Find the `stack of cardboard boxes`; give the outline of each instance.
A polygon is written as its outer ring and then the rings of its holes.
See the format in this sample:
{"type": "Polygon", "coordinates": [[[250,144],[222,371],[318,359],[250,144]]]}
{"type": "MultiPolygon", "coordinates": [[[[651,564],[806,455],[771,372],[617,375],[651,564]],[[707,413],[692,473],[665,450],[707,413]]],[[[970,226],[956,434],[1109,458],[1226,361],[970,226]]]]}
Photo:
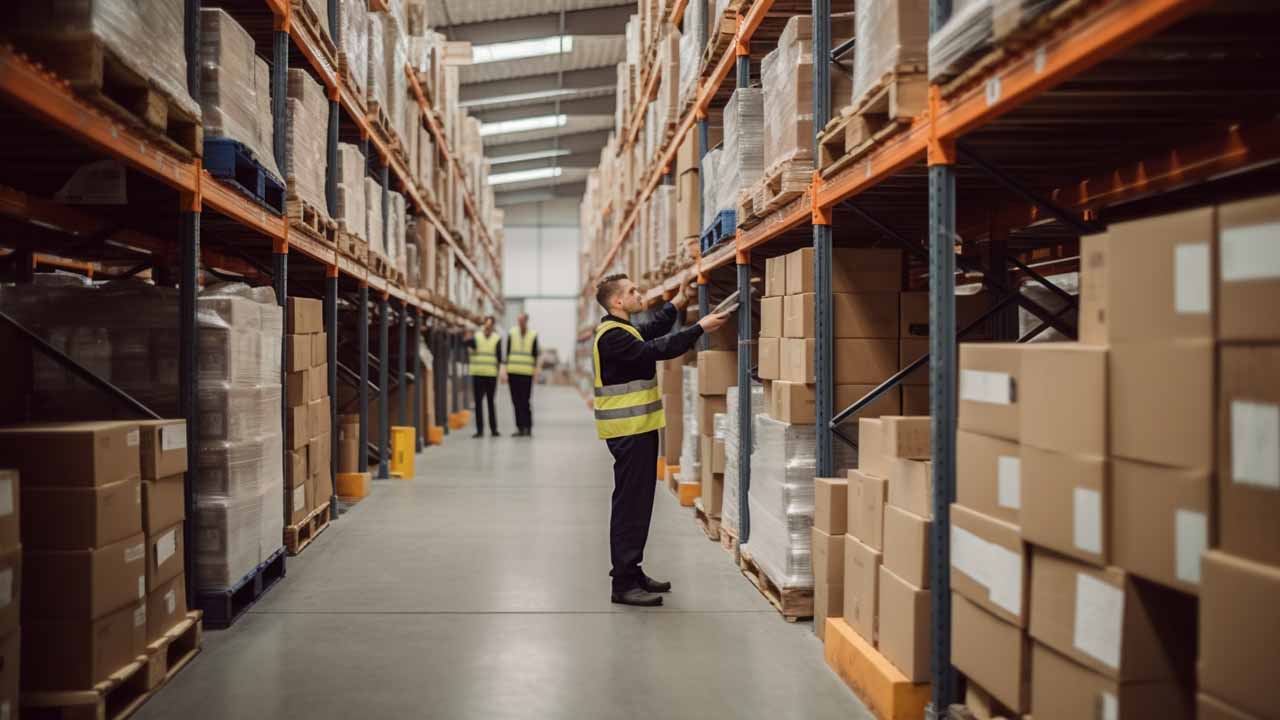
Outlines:
{"type": "MultiPolygon", "coordinates": [[[[682,452],[682,440],[684,432],[683,381],[684,357],[657,363],[657,377],[661,393],[666,423],[660,434],[660,464],[665,468],[678,469],[682,452]]],[[[667,478],[659,476],[658,481],[662,482],[667,478]]]]}
{"type": "Polygon", "coordinates": [[[848,530],[848,500],[849,482],[847,478],[815,478],[815,509],[812,533],[814,588],[814,631],[820,638],[824,637],[827,617],[843,617],[845,564],[845,534],[848,530]]]}
{"type": "MultiPolygon", "coordinates": [[[[723,493],[723,478],[725,459],[724,428],[728,388],[737,386],[737,351],[729,349],[702,350],[697,353],[701,473],[699,478],[702,509],[709,517],[717,520],[721,517],[723,493]]],[[[724,332],[717,332],[712,338],[712,344],[724,345],[724,332]]]]}
{"type": "Polygon", "coordinates": [[[332,492],[332,458],[331,401],[328,392],[327,335],[323,330],[322,302],[314,299],[290,297],[288,304],[288,334],[286,338],[286,394],[289,407],[286,422],[287,479],[285,485],[285,510],[286,524],[295,525],[328,502],[332,492]]]}
{"type": "Polygon", "coordinates": [[[701,217],[700,153],[699,136],[698,132],[687,132],[677,152],[676,205],[676,230],[677,254],[679,258],[681,248],[690,258],[697,251],[702,227],[701,217]]]}

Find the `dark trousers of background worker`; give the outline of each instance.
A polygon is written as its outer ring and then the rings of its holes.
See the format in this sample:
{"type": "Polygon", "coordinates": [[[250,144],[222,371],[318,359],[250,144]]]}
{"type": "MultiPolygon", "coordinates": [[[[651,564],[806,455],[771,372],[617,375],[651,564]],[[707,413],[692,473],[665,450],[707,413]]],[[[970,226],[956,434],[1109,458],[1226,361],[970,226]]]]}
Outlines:
{"type": "Polygon", "coordinates": [[[518,430],[531,431],[533,422],[532,413],[530,402],[532,389],[532,376],[509,373],[508,378],[514,408],[516,425],[518,430]]]}
{"type": "Polygon", "coordinates": [[[613,591],[620,593],[638,585],[643,576],[641,566],[652,514],[656,487],[656,464],[660,434],[656,431],[605,440],[614,459],[614,487],[611,506],[610,535],[613,591]]]}
{"type": "Polygon", "coordinates": [[[497,377],[473,376],[474,399],[476,414],[476,431],[479,435],[484,433],[485,404],[487,399],[490,431],[495,434],[498,432],[496,414],[494,402],[497,382],[497,377]]]}

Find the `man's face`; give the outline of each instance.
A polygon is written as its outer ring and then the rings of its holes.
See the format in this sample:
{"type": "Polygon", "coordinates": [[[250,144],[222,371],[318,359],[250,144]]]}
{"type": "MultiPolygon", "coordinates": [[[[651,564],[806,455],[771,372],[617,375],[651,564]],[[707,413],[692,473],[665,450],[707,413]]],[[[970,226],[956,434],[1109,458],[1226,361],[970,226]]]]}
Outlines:
{"type": "Polygon", "coordinates": [[[522,331],[527,328],[528,319],[527,315],[522,313],[518,317],[518,324],[522,331]]]}
{"type": "Polygon", "coordinates": [[[620,308],[629,313],[640,313],[643,309],[643,300],[638,288],[632,280],[628,279],[624,279],[620,281],[620,290],[616,298],[620,308]]]}
{"type": "Polygon", "coordinates": [[[494,325],[494,320],[491,318],[486,318],[483,325],[483,328],[486,334],[488,334],[492,332],[494,325]]]}

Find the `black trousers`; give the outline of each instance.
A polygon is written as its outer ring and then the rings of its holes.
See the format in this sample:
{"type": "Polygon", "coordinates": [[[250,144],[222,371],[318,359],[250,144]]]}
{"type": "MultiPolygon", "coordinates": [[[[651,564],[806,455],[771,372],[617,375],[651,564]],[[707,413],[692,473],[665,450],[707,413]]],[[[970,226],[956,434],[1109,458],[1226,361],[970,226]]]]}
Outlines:
{"type": "Polygon", "coordinates": [[[533,376],[514,374],[508,373],[508,379],[512,401],[514,406],[515,420],[517,428],[523,430],[531,430],[533,423],[532,412],[530,404],[533,376]]]}
{"type": "Polygon", "coordinates": [[[621,592],[637,586],[643,574],[641,565],[649,531],[656,489],[656,463],[660,436],[656,430],[641,434],[605,440],[614,459],[614,486],[611,505],[610,534],[613,591],[621,592]]]}
{"type": "Polygon", "coordinates": [[[495,394],[497,382],[497,377],[472,376],[476,417],[476,428],[478,433],[483,433],[484,429],[485,407],[485,401],[487,400],[490,430],[494,433],[498,433],[495,406],[495,394]]]}

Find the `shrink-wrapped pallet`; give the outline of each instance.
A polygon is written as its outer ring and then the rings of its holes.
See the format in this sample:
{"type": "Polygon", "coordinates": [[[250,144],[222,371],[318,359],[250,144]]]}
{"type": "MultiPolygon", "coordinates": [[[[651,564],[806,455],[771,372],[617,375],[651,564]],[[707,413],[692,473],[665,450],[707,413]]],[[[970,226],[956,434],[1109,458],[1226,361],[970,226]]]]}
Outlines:
{"type": "Polygon", "coordinates": [[[386,79],[386,58],[387,54],[385,32],[384,13],[368,12],[366,19],[367,52],[366,59],[365,87],[371,111],[374,104],[385,109],[388,101],[388,91],[386,79]]]}
{"type": "MultiPolygon", "coordinates": [[[[740,481],[739,464],[739,451],[741,436],[738,419],[740,397],[737,386],[730,386],[726,394],[726,408],[723,438],[725,449],[725,465],[722,510],[722,524],[739,538],[739,485],[740,481]]],[[[753,382],[751,386],[751,417],[764,412],[764,400],[763,385],[753,382]]]]}
{"type": "Polygon", "coordinates": [[[418,157],[418,180],[425,188],[435,188],[435,161],[436,155],[433,139],[426,127],[420,125],[417,129],[418,140],[416,145],[418,157]]]}
{"type": "Polygon", "coordinates": [[[724,110],[724,144],[720,162],[718,181],[718,210],[726,210],[735,207],[739,191],[746,190],[762,177],[764,151],[763,138],[763,92],[758,88],[739,88],[734,92],[724,110]]]}
{"type": "Polygon", "coordinates": [[[368,3],[361,0],[339,0],[339,18],[341,45],[341,55],[340,62],[345,65],[348,78],[354,85],[358,95],[364,97],[366,92],[370,90],[368,83],[369,53],[369,37],[370,33],[368,3]]]}
{"type": "Polygon", "coordinates": [[[407,63],[407,48],[402,29],[403,25],[391,13],[375,13],[381,20],[383,27],[383,62],[382,69],[385,79],[385,101],[384,110],[397,136],[403,140],[406,134],[404,105],[407,98],[408,82],[405,70],[407,63]]]}
{"type": "Polygon", "coordinates": [[[681,444],[680,475],[689,482],[694,482],[701,477],[700,436],[698,406],[699,395],[698,388],[698,370],[696,365],[684,365],[682,369],[682,409],[683,435],[681,444]]]}
{"type": "MultiPolygon", "coordinates": [[[[811,15],[800,15],[788,20],[775,50],[766,55],[761,64],[764,112],[764,169],[769,172],[781,163],[791,159],[808,160],[807,169],[812,170],[814,138],[813,113],[813,56],[811,15]]],[[[841,65],[830,63],[831,101],[838,108],[848,103],[851,93],[851,78],[841,65]]],[[[834,14],[831,19],[832,45],[837,45],[851,37],[855,30],[853,14],[834,14]]]]}
{"type": "Polygon", "coordinates": [[[404,195],[398,192],[391,192],[388,197],[387,238],[387,244],[385,252],[390,265],[399,270],[404,271],[405,220],[406,204],[404,195]]]}
{"type": "Polygon", "coordinates": [[[672,24],[662,24],[660,31],[657,59],[660,73],[656,103],[656,117],[664,130],[666,126],[677,124],[680,119],[680,84],[681,70],[680,53],[681,35],[672,24]]]}
{"type": "Polygon", "coordinates": [[[264,89],[257,94],[257,114],[259,119],[257,126],[259,131],[258,144],[271,159],[272,164],[268,167],[276,168],[277,177],[283,179],[277,162],[274,132],[274,113],[270,93],[271,74],[269,65],[262,57],[254,57],[255,87],[264,89]]]}
{"type": "Polygon", "coordinates": [[[365,203],[367,219],[366,225],[367,239],[370,251],[385,255],[384,219],[383,212],[383,189],[380,183],[372,178],[366,176],[364,181],[365,193],[365,203]]]}
{"type": "Polygon", "coordinates": [[[365,183],[367,162],[358,145],[340,142],[338,152],[338,173],[336,218],[343,230],[364,242],[368,241],[366,198],[366,190],[365,183]]]}
{"type": "Polygon", "coordinates": [[[854,68],[852,102],[856,107],[866,94],[879,88],[883,79],[891,73],[924,71],[927,60],[927,45],[929,37],[929,0],[859,0],[856,4],[855,25],[854,68]]]}
{"type": "Polygon", "coordinates": [[[718,147],[705,153],[700,163],[700,173],[703,190],[702,199],[702,226],[704,230],[710,226],[720,210],[729,208],[721,205],[721,195],[728,195],[722,192],[721,159],[724,152],[723,148],[718,147]]]}
{"type": "Polygon", "coordinates": [[[271,127],[269,73],[265,84],[257,69],[261,60],[256,56],[253,38],[224,10],[215,8],[201,10],[201,106],[206,137],[224,137],[242,144],[253,158],[277,179],[282,178],[271,147],[272,132],[271,127]]]}
{"type": "Polygon", "coordinates": [[[950,17],[928,40],[928,69],[930,82],[941,82],[960,74],[979,56],[1014,37],[1027,25],[1060,4],[1061,0],[955,0],[950,17]]]}
{"type": "Polygon", "coordinates": [[[679,52],[680,59],[679,68],[679,102],[681,109],[688,105],[697,94],[701,55],[701,39],[705,32],[705,26],[700,20],[699,13],[692,13],[687,9],[685,16],[685,31],[680,39],[679,52]]]}
{"type": "Polygon", "coordinates": [[[326,163],[329,116],[329,104],[322,86],[303,69],[289,70],[288,81],[286,147],[286,175],[290,195],[307,203],[322,217],[329,218],[325,199],[326,163]]]}

